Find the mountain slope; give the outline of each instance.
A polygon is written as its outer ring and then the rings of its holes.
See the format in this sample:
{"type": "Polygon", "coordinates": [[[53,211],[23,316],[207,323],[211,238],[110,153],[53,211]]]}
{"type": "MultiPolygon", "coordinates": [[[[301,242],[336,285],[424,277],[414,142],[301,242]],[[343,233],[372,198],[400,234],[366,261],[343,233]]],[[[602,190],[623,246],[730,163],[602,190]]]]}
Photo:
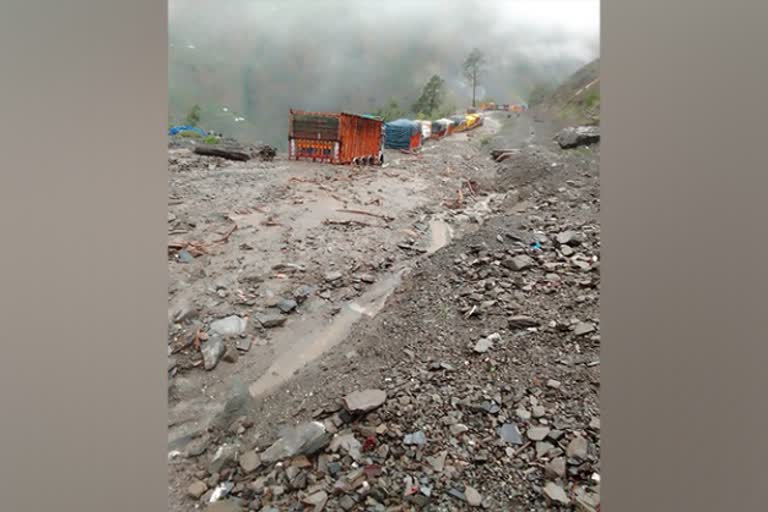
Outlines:
{"type": "Polygon", "coordinates": [[[562,83],[550,94],[534,105],[539,111],[548,113],[552,117],[571,124],[599,124],[600,118],[600,87],[599,58],[581,68],[562,83]]]}

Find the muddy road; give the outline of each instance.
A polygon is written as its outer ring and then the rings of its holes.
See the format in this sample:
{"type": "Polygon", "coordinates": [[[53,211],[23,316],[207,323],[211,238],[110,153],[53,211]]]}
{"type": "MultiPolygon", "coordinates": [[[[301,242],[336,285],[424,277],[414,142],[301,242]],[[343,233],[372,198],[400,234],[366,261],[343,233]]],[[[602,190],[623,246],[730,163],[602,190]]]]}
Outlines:
{"type": "MultiPolygon", "coordinates": [[[[429,141],[417,157],[387,150],[384,167],[358,168],[286,161],[237,163],[197,156],[184,149],[170,151],[169,210],[169,239],[175,242],[201,241],[207,253],[195,258],[174,256],[169,263],[170,386],[169,441],[171,450],[179,449],[207,426],[237,382],[248,385],[252,396],[262,395],[300,371],[302,367],[343,340],[356,320],[373,317],[415,261],[437,251],[455,237],[476,228],[489,211],[488,203],[496,196],[492,193],[493,167],[483,152],[482,141],[499,132],[506,119],[491,117],[479,128],[438,141],[429,141]],[[200,354],[193,346],[196,333],[214,337],[216,320],[238,318],[235,332],[223,331],[226,356],[207,372],[200,354]],[[263,316],[284,324],[264,328],[263,316]]],[[[528,139],[528,119],[510,128],[520,143],[528,139]]]]}
{"type": "Polygon", "coordinates": [[[233,164],[172,152],[170,188],[174,200],[168,230],[201,243],[207,252],[184,262],[171,258],[169,366],[169,510],[207,509],[212,502],[230,511],[466,510],[479,505],[488,510],[599,510],[599,194],[598,147],[561,151],[551,141],[554,125],[528,116],[496,115],[477,130],[426,144],[419,156],[387,151],[385,168],[356,169],[292,162],[233,164]],[[340,398],[367,387],[387,397],[372,413],[349,415],[340,398]],[[332,441],[309,459],[295,443],[295,427],[305,434],[319,426],[332,441]],[[490,148],[517,148],[520,152],[500,165],[491,161],[490,148]],[[201,354],[217,342],[222,345],[213,368],[207,371],[201,354]],[[276,465],[265,460],[278,445],[288,459],[276,465]]]}

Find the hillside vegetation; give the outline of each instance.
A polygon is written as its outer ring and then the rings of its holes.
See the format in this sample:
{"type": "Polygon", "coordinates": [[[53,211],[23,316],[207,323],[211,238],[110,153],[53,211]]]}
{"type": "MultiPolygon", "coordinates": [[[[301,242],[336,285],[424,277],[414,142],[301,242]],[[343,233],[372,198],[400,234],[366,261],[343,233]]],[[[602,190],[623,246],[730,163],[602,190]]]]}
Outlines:
{"type": "Polygon", "coordinates": [[[547,113],[565,122],[575,124],[600,124],[600,89],[599,58],[581,68],[556,88],[550,89],[545,86],[538,86],[532,93],[529,102],[531,106],[547,113]]]}

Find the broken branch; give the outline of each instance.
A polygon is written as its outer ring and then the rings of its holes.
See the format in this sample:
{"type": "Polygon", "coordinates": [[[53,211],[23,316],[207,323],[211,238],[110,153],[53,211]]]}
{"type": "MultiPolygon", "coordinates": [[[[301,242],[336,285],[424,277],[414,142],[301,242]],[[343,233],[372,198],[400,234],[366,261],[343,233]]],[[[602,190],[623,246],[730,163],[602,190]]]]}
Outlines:
{"type": "Polygon", "coordinates": [[[327,225],[355,225],[371,227],[374,225],[362,221],[354,220],[340,220],[326,219],[322,222],[327,225]]]}
{"type": "Polygon", "coordinates": [[[238,228],[237,224],[234,224],[232,228],[220,239],[214,241],[214,243],[226,243],[229,239],[233,232],[238,228]]]}
{"type": "Polygon", "coordinates": [[[394,218],[386,215],[378,214],[361,210],[345,209],[337,209],[337,211],[344,213],[357,214],[370,216],[374,217],[379,218],[387,222],[394,220],[394,218]]]}

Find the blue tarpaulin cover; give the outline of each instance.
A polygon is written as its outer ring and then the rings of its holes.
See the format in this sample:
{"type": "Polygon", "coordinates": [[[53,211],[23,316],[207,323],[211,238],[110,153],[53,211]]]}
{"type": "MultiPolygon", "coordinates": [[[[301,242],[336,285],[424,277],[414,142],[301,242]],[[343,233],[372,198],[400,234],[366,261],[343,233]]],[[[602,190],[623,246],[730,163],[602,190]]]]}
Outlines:
{"type": "Polygon", "coordinates": [[[385,124],[385,147],[392,149],[409,149],[411,136],[421,132],[421,128],[420,124],[414,121],[406,119],[399,119],[385,124]]]}
{"type": "Polygon", "coordinates": [[[181,132],[186,131],[192,131],[197,133],[204,137],[207,136],[207,132],[197,127],[189,126],[175,126],[169,129],[169,135],[173,136],[181,132]]]}

